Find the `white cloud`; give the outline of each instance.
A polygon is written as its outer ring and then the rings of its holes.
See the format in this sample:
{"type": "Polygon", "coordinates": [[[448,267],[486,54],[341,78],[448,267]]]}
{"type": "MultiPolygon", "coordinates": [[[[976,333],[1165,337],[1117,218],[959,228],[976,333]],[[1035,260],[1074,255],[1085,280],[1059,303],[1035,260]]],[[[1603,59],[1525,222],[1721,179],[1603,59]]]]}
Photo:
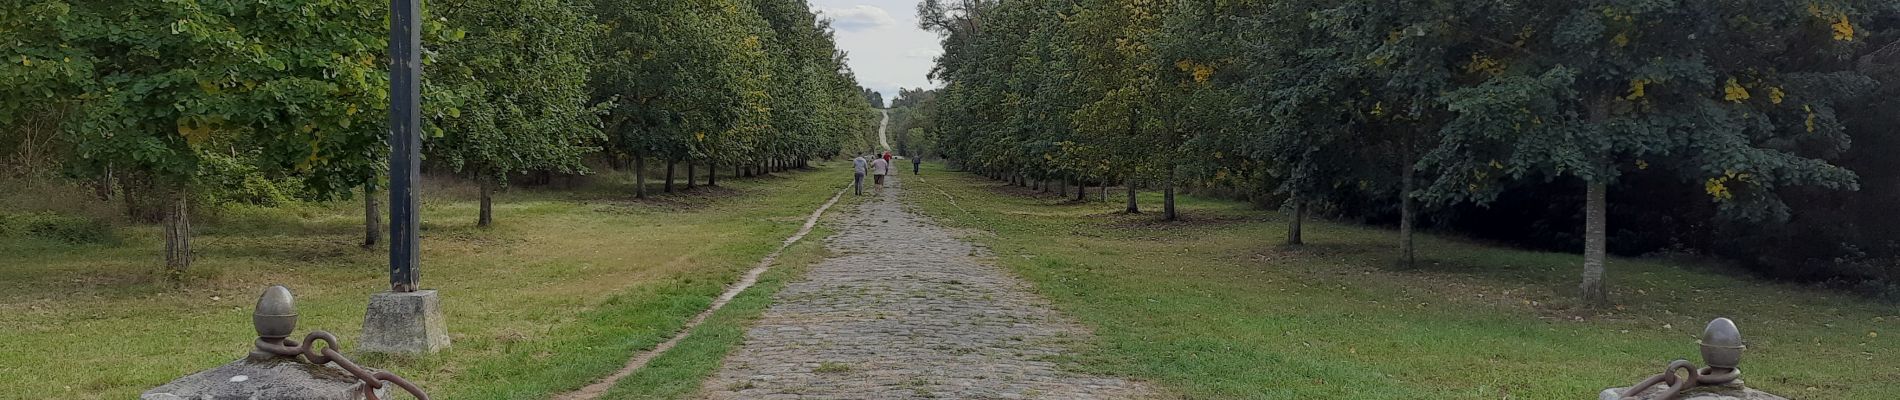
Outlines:
{"type": "Polygon", "coordinates": [[[929,60],[934,58],[942,53],[942,49],[937,47],[922,47],[918,48],[914,48],[906,52],[905,57],[924,59],[929,60]]]}
{"type": "Polygon", "coordinates": [[[809,0],[813,10],[834,21],[838,47],[849,54],[848,62],[861,85],[883,93],[887,100],[895,98],[898,88],[931,88],[940,85],[927,79],[927,74],[934,65],[933,58],[941,52],[937,35],[923,30],[917,26],[915,8],[919,0],[809,0]]]}
{"type": "Polygon", "coordinates": [[[862,31],[894,26],[898,23],[885,9],[879,7],[861,4],[847,8],[825,8],[820,10],[823,16],[833,20],[833,26],[841,31],[862,31]]]}

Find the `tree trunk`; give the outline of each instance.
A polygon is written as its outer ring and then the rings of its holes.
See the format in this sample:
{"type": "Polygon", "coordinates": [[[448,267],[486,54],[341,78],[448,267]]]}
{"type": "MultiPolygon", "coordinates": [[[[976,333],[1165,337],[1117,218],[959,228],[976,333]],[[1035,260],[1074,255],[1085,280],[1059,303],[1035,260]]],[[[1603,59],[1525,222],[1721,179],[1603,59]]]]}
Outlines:
{"type": "Polygon", "coordinates": [[[1606,235],[1607,183],[1587,183],[1586,196],[1586,217],[1584,258],[1582,280],[1580,286],[1581,296],[1585,303],[1597,306],[1607,305],[1609,302],[1607,289],[1604,281],[1606,254],[1606,235]]]}
{"type": "Polygon", "coordinates": [[[1304,199],[1300,198],[1298,194],[1295,194],[1292,200],[1293,206],[1292,214],[1290,219],[1286,241],[1286,245],[1303,245],[1303,224],[1306,212],[1306,203],[1304,199]]]}
{"type": "Polygon", "coordinates": [[[708,161],[707,164],[708,169],[707,186],[717,186],[717,179],[718,173],[717,164],[712,161],[708,161]]]}
{"type": "Polygon", "coordinates": [[[1139,214],[1140,212],[1138,205],[1137,198],[1136,180],[1132,177],[1127,179],[1127,204],[1125,212],[1129,214],[1139,214]]]}
{"type": "Polygon", "coordinates": [[[1078,177],[1076,181],[1076,193],[1075,202],[1085,202],[1088,186],[1088,182],[1084,179],[1078,177]]]}
{"type": "Polygon", "coordinates": [[[120,176],[120,183],[123,193],[122,197],[125,210],[127,216],[135,221],[146,222],[150,222],[141,220],[140,209],[138,202],[141,198],[137,189],[129,176],[120,176]]]}
{"type": "Polygon", "coordinates": [[[1175,168],[1170,165],[1168,178],[1164,184],[1164,213],[1163,220],[1168,221],[1174,221],[1178,219],[1178,215],[1175,204],[1175,195],[1176,185],[1175,168]]]}
{"type": "Polygon", "coordinates": [[[362,248],[374,248],[381,242],[382,234],[381,212],[379,208],[378,198],[375,192],[375,182],[373,177],[371,182],[364,183],[365,219],[365,234],[362,248]]]}
{"type": "Polygon", "coordinates": [[[1415,168],[1413,163],[1409,162],[1404,165],[1401,180],[1401,218],[1399,231],[1400,235],[1400,258],[1398,263],[1401,268],[1415,268],[1415,247],[1414,242],[1415,220],[1417,215],[1416,202],[1412,194],[1415,183],[1415,168]]]}
{"type": "Polygon", "coordinates": [[[674,191],[675,169],[677,162],[668,158],[663,188],[663,193],[671,193],[674,191]]]}
{"type": "Polygon", "coordinates": [[[1069,182],[1068,179],[1059,176],[1056,180],[1058,185],[1056,192],[1058,198],[1066,197],[1069,182]]]}
{"type": "Polygon", "coordinates": [[[698,165],[688,161],[686,164],[686,189],[694,189],[697,185],[696,166],[698,165]]]}
{"type": "Polygon", "coordinates": [[[97,183],[97,195],[101,201],[110,201],[113,197],[113,184],[114,180],[111,165],[107,164],[103,169],[102,174],[97,183]]]}
{"type": "Polygon", "coordinates": [[[180,189],[175,192],[165,213],[164,221],[165,259],[169,274],[174,281],[181,279],[183,274],[189,267],[192,262],[191,239],[191,230],[188,212],[189,208],[189,191],[184,189],[180,189]]]}
{"type": "Polygon", "coordinates": [[[647,198],[647,193],[645,183],[644,155],[640,153],[635,153],[634,168],[636,176],[636,198],[647,198]]]}
{"type": "Polygon", "coordinates": [[[492,223],[492,204],[493,178],[485,177],[481,179],[478,223],[478,227],[488,228],[492,223]]]}

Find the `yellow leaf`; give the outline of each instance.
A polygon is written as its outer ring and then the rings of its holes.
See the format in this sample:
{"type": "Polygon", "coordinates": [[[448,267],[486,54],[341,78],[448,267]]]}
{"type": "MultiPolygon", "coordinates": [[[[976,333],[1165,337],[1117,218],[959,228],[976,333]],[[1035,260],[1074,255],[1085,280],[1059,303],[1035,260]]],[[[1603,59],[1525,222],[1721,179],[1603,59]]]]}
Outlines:
{"type": "Polygon", "coordinates": [[[1769,97],[1770,101],[1774,104],[1781,104],[1785,96],[1785,92],[1779,87],[1771,87],[1769,90],[1769,97]]]}
{"type": "Polygon", "coordinates": [[[1705,183],[1705,192],[1717,200],[1728,200],[1733,198],[1733,193],[1726,187],[1727,177],[1717,177],[1709,179],[1705,183]]]}
{"type": "Polygon", "coordinates": [[[31,59],[26,56],[22,55],[21,58],[21,64],[24,66],[30,66],[33,64],[32,63],[31,59]]]}
{"type": "Polygon", "coordinates": [[[1740,85],[1736,78],[1730,78],[1727,83],[1724,89],[1725,94],[1724,99],[1733,102],[1739,103],[1750,98],[1751,96],[1747,89],[1740,85]]]}
{"type": "Polygon", "coordinates": [[[1651,81],[1644,79],[1632,79],[1630,85],[1630,93],[1626,98],[1627,100],[1634,101],[1643,98],[1646,94],[1646,87],[1651,81]]]}
{"type": "Polygon", "coordinates": [[[1649,163],[1644,160],[1638,159],[1635,164],[1639,170],[1645,170],[1649,167],[1649,163]]]}
{"type": "Polygon", "coordinates": [[[1619,33],[1611,39],[1613,44],[1620,48],[1625,47],[1629,44],[1630,40],[1626,33],[1619,33]]]}
{"type": "Polygon", "coordinates": [[[1834,35],[1834,39],[1842,41],[1852,41],[1855,36],[1855,28],[1845,14],[1839,16],[1837,21],[1831,25],[1834,35]]]}
{"type": "Polygon", "coordinates": [[[1504,68],[1504,64],[1497,60],[1486,55],[1473,53],[1470,57],[1471,61],[1464,67],[1467,73],[1484,72],[1493,75],[1497,75],[1502,73],[1504,68]]]}
{"type": "Polygon", "coordinates": [[[1809,105],[1804,105],[1804,109],[1807,113],[1805,124],[1806,128],[1809,133],[1813,133],[1817,130],[1816,125],[1817,116],[1809,105]]]}
{"type": "Polygon", "coordinates": [[[213,129],[206,123],[188,118],[181,118],[177,120],[176,127],[178,134],[186,139],[187,143],[195,146],[209,139],[213,129]]]}

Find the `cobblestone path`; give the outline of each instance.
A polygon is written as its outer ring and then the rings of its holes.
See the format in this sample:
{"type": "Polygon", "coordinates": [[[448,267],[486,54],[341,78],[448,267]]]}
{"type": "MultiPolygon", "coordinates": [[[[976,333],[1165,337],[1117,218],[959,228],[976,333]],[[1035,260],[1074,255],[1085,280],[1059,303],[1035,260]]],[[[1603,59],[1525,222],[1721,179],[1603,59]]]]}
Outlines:
{"type": "Polygon", "coordinates": [[[1086,331],[1057,312],[1006,271],[978,260],[979,250],[900,204],[896,182],[843,218],[839,232],[826,240],[837,256],[814,266],[800,281],[787,284],[747,334],[743,345],[727,357],[722,368],[702,389],[708,399],[900,399],[907,398],[1012,399],[1141,398],[1146,392],[1140,385],[1119,379],[1087,376],[1060,370],[1048,357],[1065,351],[1067,343],[1086,338],[1086,331]]]}

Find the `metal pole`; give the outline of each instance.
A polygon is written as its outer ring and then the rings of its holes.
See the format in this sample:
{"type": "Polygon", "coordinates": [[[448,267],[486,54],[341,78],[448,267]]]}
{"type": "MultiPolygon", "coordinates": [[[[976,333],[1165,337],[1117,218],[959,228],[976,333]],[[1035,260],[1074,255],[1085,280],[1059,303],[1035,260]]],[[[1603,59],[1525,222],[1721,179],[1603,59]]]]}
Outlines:
{"type": "Polygon", "coordinates": [[[415,189],[420,180],[419,164],[420,148],[419,88],[421,67],[419,54],[420,42],[420,0],[391,0],[392,12],[390,39],[391,70],[390,109],[391,144],[389,206],[391,214],[390,227],[390,245],[391,291],[396,292],[415,292],[418,287],[418,241],[419,209],[415,189]]]}

